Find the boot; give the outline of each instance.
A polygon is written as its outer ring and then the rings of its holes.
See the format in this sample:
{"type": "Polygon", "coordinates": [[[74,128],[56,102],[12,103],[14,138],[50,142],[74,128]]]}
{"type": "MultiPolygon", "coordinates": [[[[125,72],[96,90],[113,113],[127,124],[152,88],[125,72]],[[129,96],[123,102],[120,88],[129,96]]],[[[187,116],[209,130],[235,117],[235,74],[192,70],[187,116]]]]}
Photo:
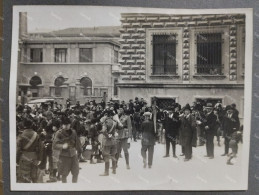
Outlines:
{"type": "Polygon", "coordinates": [[[125,153],[125,157],[127,168],[128,170],[129,164],[129,153],[125,153]]]}
{"type": "Polygon", "coordinates": [[[110,163],[109,162],[105,162],[105,170],[103,174],[100,174],[100,176],[108,176],[109,174],[109,169],[110,163]]]}

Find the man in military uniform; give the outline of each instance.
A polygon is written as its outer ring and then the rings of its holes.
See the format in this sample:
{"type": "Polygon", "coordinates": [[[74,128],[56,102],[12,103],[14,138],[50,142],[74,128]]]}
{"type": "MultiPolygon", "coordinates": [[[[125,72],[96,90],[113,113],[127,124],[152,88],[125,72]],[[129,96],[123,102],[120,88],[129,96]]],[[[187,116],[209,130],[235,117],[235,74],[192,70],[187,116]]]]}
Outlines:
{"type": "Polygon", "coordinates": [[[129,169],[130,169],[129,162],[128,142],[128,138],[131,137],[132,133],[132,125],[131,120],[129,114],[130,111],[129,110],[125,111],[123,110],[125,109],[121,108],[119,110],[119,115],[120,115],[119,119],[123,127],[123,128],[117,131],[118,135],[116,138],[117,140],[117,153],[116,155],[117,163],[122,150],[123,148],[126,164],[126,168],[129,169]]]}
{"type": "Polygon", "coordinates": [[[117,122],[113,120],[113,115],[115,114],[111,111],[106,111],[106,113],[104,117],[102,118],[103,124],[101,132],[103,133],[102,146],[102,154],[104,158],[105,164],[105,169],[104,173],[99,176],[107,176],[109,175],[110,159],[111,157],[112,163],[112,169],[113,169],[112,173],[115,174],[116,174],[116,160],[115,156],[116,152],[117,152],[116,147],[115,130],[117,126],[117,122]]]}
{"type": "Polygon", "coordinates": [[[17,140],[17,153],[16,161],[18,165],[17,174],[18,177],[17,180],[18,183],[37,183],[37,176],[38,168],[37,166],[41,163],[43,156],[43,145],[39,140],[39,136],[35,131],[31,129],[32,124],[33,124],[31,120],[25,117],[23,126],[25,128],[17,140]]]}
{"type": "Polygon", "coordinates": [[[62,177],[62,183],[66,183],[67,181],[67,177],[71,170],[72,176],[72,183],[76,183],[78,179],[79,169],[78,152],[81,152],[81,145],[76,133],[75,130],[71,129],[70,126],[71,125],[70,120],[68,117],[63,117],[62,122],[62,129],[58,131],[55,135],[55,137],[53,143],[53,148],[58,149],[56,150],[61,149],[59,156],[58,171],[62,177]]]}

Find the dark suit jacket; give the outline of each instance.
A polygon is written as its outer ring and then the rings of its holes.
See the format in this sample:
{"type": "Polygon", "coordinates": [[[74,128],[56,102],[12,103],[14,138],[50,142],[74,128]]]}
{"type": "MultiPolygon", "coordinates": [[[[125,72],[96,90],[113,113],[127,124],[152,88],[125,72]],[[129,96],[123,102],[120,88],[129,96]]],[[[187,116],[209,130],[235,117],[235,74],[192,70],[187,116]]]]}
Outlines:
{"type": "Polygon", "coordinates": [[[142,138],[142,145],[155,145],[156,135],[153,121],[148,121],[146,120],[142,122],[141,128],[143,133],[142,138]]]}
{"type": "Polygon", "coordinates": [[[169,118],[169,116],[166,116],[165,121],[164,119],[164,123],[165,135],[168,136],[166,135],[174,137],[178,136],[179,132],[179,126],[180,128],[181,121],[180,121],[178,116],[172,117],[174,118],[169,118]]]}
{"type": "Polygon", "coordinates": [[[223,119],[222,128],[224,133],[224,137],[227,136],[231,136],[232,133],[238,130],[239,130],[240,126],[240,122],[238,117],[236,117],[238,116],[234,114],[233,113],[231,118],[228,117],[228,114],[226,114],[223,119]]]}
{"type": "Polygon", "coordinates": [[[216,122],[217,118],[215,114],[212,112],[208,115],[206,115],[206,122],[204,123],[204,127],[208,126],[209,128],[210,129],[205,129],[206,133],[206,134],[215,135],[216,135],[216,128],[217,124],[216,122]]]}

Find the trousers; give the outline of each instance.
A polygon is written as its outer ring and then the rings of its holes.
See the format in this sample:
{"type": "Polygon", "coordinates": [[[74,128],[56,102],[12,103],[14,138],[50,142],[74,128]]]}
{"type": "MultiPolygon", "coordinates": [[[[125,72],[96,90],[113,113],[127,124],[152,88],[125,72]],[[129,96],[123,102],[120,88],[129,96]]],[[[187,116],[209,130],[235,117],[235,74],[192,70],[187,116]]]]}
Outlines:
{"type": "Polygon", "coordinates": [[[154,146],[155,145],[143,145],[142,143],[141,154],[143,158],[143,161],[146,162],[147,158],[147,150],[148,152],[148,165],[151,166],[153,162],[154,146]]]}

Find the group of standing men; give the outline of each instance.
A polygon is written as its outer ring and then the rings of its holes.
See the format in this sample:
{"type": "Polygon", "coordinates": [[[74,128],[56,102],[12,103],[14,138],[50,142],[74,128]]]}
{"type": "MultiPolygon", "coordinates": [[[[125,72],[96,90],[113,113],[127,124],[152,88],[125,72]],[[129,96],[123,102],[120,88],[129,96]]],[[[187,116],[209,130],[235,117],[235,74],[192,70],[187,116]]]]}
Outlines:
{"type": "Polygon", "coordinates": [[[102,101],[99,105],[94,102],[89,102],[82,106],[78,104],[72,109],[69,104],[64,110],[57,106],[44,105],[32,108],[20,105],[17,106],[17,178],[17,182],[43,182],[43,177],[46,173],[50,175],[48,182],[55,182],[60,179],[63,183],[67,183],[67,176],[72,172],[72,182],[76,183],[78,178],[79,170],[79,162],[86,161],[83,154],[87,147],[91,146],[91,151],[90,163],[104,162],[104,173],[99,176],[109,176],[110,161],[112,161],[112,173],[116,175],[116,169],[123,149],[126,165],[126,169],[130,169],[130,158],[129,154],[130,140],[134,140],[141,139],[141,154],[143,158],[143,167],[152,167],[153,161],[154,146],[157,141],[161,140],[163,128],[165,130],[166,148],[166,155],[163,157],[168,157],[171,143],[173,150],[173,156],[176,157],[176,144],[179,143],[182,147],[182,153],[185,157],[185,161],[189,161],[192,157],[192,147],[197,145],[197,140],[200,145],[206,144],[207,157],[211,159],[214,158],[214,138],[222,129],[225,140],[225,151],[224,156],[228,154],[229,146],[233,149],[227,164],[233,164],[229,161],[237,154],[237,144],[240,139],[238,112],[233,105],[223,109],[220,104],[214,107],[210,104],[204,105],[196,104],[191,107],[188,103],[182,110],[178,103],[175,103],[166,110],[160,110],[154,107],[148,107],[142,97],[140,101],[136,97],[134,103],[131,99],[128,104],[123,101],[119,104],[110,102],[106,106],[102,101]]]}

